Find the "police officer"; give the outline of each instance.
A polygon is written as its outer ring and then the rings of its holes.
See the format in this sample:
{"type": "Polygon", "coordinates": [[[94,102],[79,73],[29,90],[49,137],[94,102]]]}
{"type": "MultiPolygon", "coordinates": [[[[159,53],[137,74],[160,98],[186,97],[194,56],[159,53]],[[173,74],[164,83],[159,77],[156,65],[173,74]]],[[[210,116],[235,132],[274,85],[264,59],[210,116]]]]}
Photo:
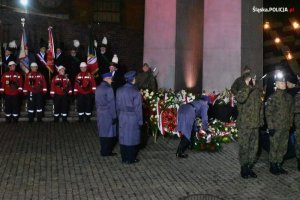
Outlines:
{"type": "Polygon", "coordinates": [[[235,96],[239,90],[244,86],[245,86],[244,75],[244,74],[249,73],[251,73],[251,68],[249,66],[245,66],[243,70],[242,75],[234,81],[231,87],[231,91],[235,96]]]}
{"type": "Polygon", "coordinates": [[[243,75],[245,84],[238,92],[236,96],[237,101],[238,105],[237,105],[239,113],[237,119],[237,126],[239,133],[239,156],[241,167],[241,178],[247,178],[251,177],[253,178],[257,178],[257,176],[252,169],[254,165],[256,154],[258,150],[259,127],[263,125],[263,115],[262,98],[261,100],[262,92],[256,87],[250,85],[251,80],[254,86],[256,82],[252,80],[249,72],[243,75]]]}
{"type": "Polygon", "coordinates": [[[92,94],[94,94],[96,90],[96,84],[94,79],[91,73],[87,72],[87,65],[84,61],[80,63],[80,68],[81,72],[76,76],[75,80],[74,89],[74,93],[77,97],[77,107],[79,119],[79,122],[83,122],[84,118],[86,122],[89,122],[91,117],[92,111],[92,94]]]}
{"type": "Polygon", "coordinates": [[[44,77],[41,73],[37,71],[38,67],[37,63],[33,62],[30,66],[31,68],[31,72],[27,73],[25,78],[24,87],[24,91],[23,89],[24,95],[28,96],[27,97],[28,114],[29,122],[33,122],[35,113],[36,112],[37,119],[38,123],[42,121],[43,109],[43,104],[44,106],[43,99],[43,94],[47,94],[47,85],[44,77]]]}
{"type": "Polygon", "coordinates": [[[147,63],[144,63],[142,69],[143,71],[137,75],[137,82],[136,84],[139,89],[144,89],[157,90],[157,85],[156,80],[153,74],[152,70],[147,63]]]}
{"type": "Polygon", "coordinates": [[[289,137],[289,131],[293,124],[293,113],[294,115],[293,106],[293,99],[291,95],[286,92],[286,84],[285,79],[282,73],[278,72],[275,83],[276,87],[276,91],[271,95],[267,101],[265,112],[265,115],[269,131],[270,139],[270,152],[269,156],[270,166],[270,172],[275,175],[283,174],[287,174],[288,172],[282,168],[283,157],[287,150],[288,141],[289,137]]]}
{"type": "Polygon", "coordinates": [[[188,147],[193,139],[193,134],[196,130],[196,126],[195,121],[197,117],[201,117],[202,121],[202,129],[207,132],[205,133],[211,133],[208,129],[208,117],[207,113],[208,109],[208,98],[204,97],[201,98],[203,99],[198,100],[185,104],[181,105],[179,108],[177,116],[178,125],[177,130],[180,134],[181,139],[177,149],[176,156],[176,157],[181,158],[187,158],[188,156],[185,152],[188,147]]]}
{"type": "Polygon", "coordinates": [[[70,81],[66,75],[65,74],[65,69],[62,65],[57,68],[58,74],[52,79],[51,86],[50,96],[53,97],[54,105],[54,122],[58,122],[59,120],[59,116],[61,115],[63,122],[67,122],[68,104],[68,95],[72,95],[72,90],[70,81]]]}
{"type": "Polygon", "coordinates": [[[135,163],[140,160],[136,159],[138,153],[138,149],[140,142],[140,128],[143,124],[142,102],[142,98],[140,92],[135,86],[135,81],[136,71],[130,71],[125,73],[124,77],[127,83],[118,89],[116,95],[116,106],[119,122],[119,139],[122,162],[129,164],[135,163]]]}
{"type": "Polygon", "coordinates": [[[112,74],[113,73],[109,72],[102,75],[103,80],[97,88],[96,91],[95,98],[97,114],[97,121],[98,131],[100,139],[101,151],[100,151],[102,156],[113,156],[117,154],[112,152],[117,140],[116,129],[116,124],[117,120],[116,111],[115,97],[111,86],[112,82],[112,74]]]}
{"type": "Polygon", "coordinates": [[[12,118],[14,122],[18,121],[20,105],[19,98],[19,94],[22,93],[22,79],[20,74],[15,71],[16,67],[16,63],[14,61],[10,61],[8,64],[9,70],[8,72],[4,73],[1,79],[1,82],[2,88],[0,88],[0,92],[5,94],[5,108],[6,122],[10,123],[12,118]]]}

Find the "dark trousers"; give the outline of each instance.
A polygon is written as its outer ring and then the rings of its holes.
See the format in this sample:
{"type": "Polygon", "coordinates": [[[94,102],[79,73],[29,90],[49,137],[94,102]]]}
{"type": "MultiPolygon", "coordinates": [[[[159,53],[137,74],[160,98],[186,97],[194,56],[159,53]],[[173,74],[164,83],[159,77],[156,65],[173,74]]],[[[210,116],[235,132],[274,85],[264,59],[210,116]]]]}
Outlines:
{"type": "Polygon", "coordinates": [[[82,116],[87,115],[85,116],[90,117],[92,112],[92,94],[78,94],[77,99],[77,108],[79,117],[82,116]]]}
{"type": "Polygon", "coordinates": [[[37,117],[38,121],[40,121],[42,117],[43,105],[44,105],[43,100],[43,94],[34,94],[30,92],[28,95],[28,104],[27,102],[28,109],[28,113],[29,121],[32,121],[34,117],[34,113],[36,112],[37,117]]]}
{"type": "Polygon", "coordinates": [[[182,139],[181,139],[177,149],[177,154],[184,154],[184,153],[190,144],[190,141],[185,137],[187,136],[183,136],[182,139]]]}
{"type": "Polygon", "coordinates": [[[109,156],[111,155],[117,140],[117,138],[115,137],[100,137],[100,144],[101,148],[100,152],[102,156],[109,156]]]}
{"type": "Polygon", "coordinates": [[[60,114],[64,119],[65,116],[65,118],[67,117],[68,109],[68,97],[65,93],[64,95],[55,95],[53,100],[54,102],[54,117],[59,117],[60,114]]]}
{"type": "Polygon", "coordinates": [[[4,109],[7,118],[9,117],[18,118],[20,110],[19,97],[19,95],[5,95],[5,111],[4,109]]]}
{"type": "Polygon", "coordinates": [[[134,162],[136,159],[138,152],[138,145],[134,145],[130,146],[126,145],[120,145],[120,149],[122,160],[122,162],[134,162]]]}

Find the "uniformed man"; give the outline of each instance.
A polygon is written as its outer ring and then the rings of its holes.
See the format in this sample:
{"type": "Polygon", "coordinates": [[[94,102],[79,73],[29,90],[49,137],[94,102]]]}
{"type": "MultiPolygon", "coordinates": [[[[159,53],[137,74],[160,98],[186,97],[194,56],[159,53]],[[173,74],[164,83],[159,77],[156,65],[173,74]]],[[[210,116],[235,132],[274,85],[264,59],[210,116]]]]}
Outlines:
{"type": "Polygon", "coordinates": [[[43,94],[47,94],[47,85],[44,76],[39,72],[38,71],[38,67],[37,63],[33,62],[30,66],[31,68],[31,72],[27,73],[25,78],[24,87],[24,91],[23,89],[24,95],[28,96],[27,97],[27,103],[28,113],[29,123],[33,122],[35,113],[36,112],[37,121],[40,122],[42,121],[43,109],[44,102],[43,98],[43,94]]]}
{"type": "Polygon", "coordinates": [[[86,122],[89,122],[91,117],[92,111],[92,94],[95,94],[96,88],[96,84],[94,79],[91,73],[87,72],[87,65],[84,61],[80,63],[80,68],[81,72],[76,76],[74,87],[74,95],[77,96],[77,107],[79,119],[79,122],[83,122],[84,118],[86,122]]]}
{"type": "Polygon", "coordinates": [[[70,50],[70,54],[66,59],[66,74],[68,74],[68,76],[72,84],[73,85],[74,85],[74,81],[76,76],[80,71],[80,62],[81,58],[77,53],[74,47],[70,50]]]}
{"type": "Polygon", "coordinates": [[[49,69],[47,67],[47,54],[46,50],[47,44],[42,38],[40,42],[40,47],[39,51],[36,55],[36,57],[35,59],[38,66],[39,66],[38,71],[44,76],[46,83],[47,83],[49,87],[50,85],[51,74],[49,74],[49,69]]]}
{"type": "Polygon", "coordinates": [[[2,64],[1,68],[2,66],[1,70],[2,74],[0,74],[1,75],[6,72],[9,71],[8,63],[15,60],[13,54],[12,56],[13,49],[11,48],[6,48],[4,52],[4,56],[2,60],[2,64]]]}
{"type": "Polygon", "coordinates": [[[243,70],[242,75],[234,81],[231,87],[231,90],[232,94],[236,95],[239,90],[244,86],[245,86],[245,82],[243,76],[243,75],[247,73],[251,73],[251,68],[249,66],[245,66],[243,70]]]}
{"type": "Polygon", "coordinates": [[[137,82],[136,84],[139,89],[149,89],[153,91],[153,90],[157,90],[157,83],[152,71],[152,70],[147,63],[144,63],[142,68],[142,72],[138,74],[136,80],[137,78],[137,82]]]}
{"type": "Polygon", "coordinates": [[[97,51],[97,57],[98,65],[100,70],[99,71],[100,74],[107,72],[110,65],[111,59],[112,61],[113,55],[107,50],[107,46],[108,42],[106,37],[103,37],[100,47],[100,51],[97,51]]]}
{"type": "Polygon", "coordinates": [[[181,158],[187,158],[188,156],[185,152],[192,140],[197,127],[196,126],[195,121],[197,117],[201,117],[202,121],[202,129],[207,132],[205,133],[211,133],[208,129],[208,117],[207,112],[209,107],[208,104],[208,98],[203,97],[202,99],[198,100],[185,104],[181,105],[179,108],[177,116],[177,121],[178,123],[177,130],[180,134],[181,139],[177,149],[176,156],[176,157],[181,158]]]}
{"type": "Polygon", "coordinates": [[[112,74],[113,73],[109,72],[102,75],[103,80],[97,88],[96,91],[95,98],[97,114],[97,121],[98,131],[100,139],[101,150],[100,152],[102,156],[113,156],[117,154],[112,152],[117,140],[116,127],[117,118],[116,114],[116,110],[115,97],[111,86],[112,82],[112,74]]]}
{"type": "Polygon", "coordinates": [[[64,54],[62,48],[63,48],[63,44],[59,44],[61,45],[57,47],[56,50],[54,62],[56,67],[58,67],[62,65],[63,67],[65,64],[65,59],[64,54]]]}
{"type": "Polygon", "coordinates": [[[262,92],[255,86],[251,86],[250,81],[255,85],[255,81],[252,81],[251,79],[250,73],[246,73],[243,77],[245,82],[245,84],[238,92],[236,96],[237,101],[237,105],[239,113],[237,119],[237,126],[239,133],[239,156],[241,167],[241,178],[247,178],[251,177],[253,178],[257,178],[257,176],[252,169],[254,165],[256,154],[258,150],[259,129],[263,124],[263,103],[261,98],[262,92]]]}
{"type": "Polygon", "coordinates": [[[114,54],[113,58],[111,64],[110,62],[109,70],[112,74],[112,87],[114,91],[115,94],[117,90],[117,89],[123,85],[125,84],[124,75],[125,74],[121,74],[123,73],[119,71],[118,66],[118,58],[116,54],[114,54]]]}
{"type": "Polygon", "coordinates": [[[67,122],[68,104],[68,96],[72,94],[72,89],[71,84],[69,79],[65,74],[65,69],[62,65],[57,68],[58,72],[58,76],[57,74],[52,80],[51,85],[51,89],[50,94],[52,98],[53,96],[54,106],[54,122],[58,122],[61,115],[63,122],[67,122]]]}
{"type": "Polygon", "coordinates": [[[1,85],[0,92],[5,94],[5,108],[6,122],[10,123],[12,118],[14,122],[18,121],[20,105],[20,101],[19,96],[22,92],[22,78],[20,74],[15,71],[16,67],[16,63],[14,61],[10,61],[8,64],[9,70],[8,72],[4,73],[1,79],[1,85]]]}
{"type": "Polygon", "coordinates": [[[293,116],[294,112],[293,107],[293,97],[286,92],[286,84],[284,76],[279,72],[276,77],[276,91],[271,95],[267,101],[265,112],[265,115],[269,131],[270,139],[270,152],[269,156],[270,166],[270,172],[275,175],[283,174],[287,174],[287,171],[282,168],[283,157],[287,150],[288,141],[289,137],[289,131],[293,124],[293,116]]]}
{"type": "Polygon", "coordinates": [[[136,71],[130,71],[125,73],[124,77],[127,83],[118,89],[116,95],[116,107],[118,116],[119,124],[119,139],[122,162],[129,164],[135,163],[139,161],[136,157],[137,157],[139,144],[140,144],[140,128],[143,124],[142,102],[142,98],[140,93],[138,89],[134,86],[136,79],[135,81],[136,71]]]}

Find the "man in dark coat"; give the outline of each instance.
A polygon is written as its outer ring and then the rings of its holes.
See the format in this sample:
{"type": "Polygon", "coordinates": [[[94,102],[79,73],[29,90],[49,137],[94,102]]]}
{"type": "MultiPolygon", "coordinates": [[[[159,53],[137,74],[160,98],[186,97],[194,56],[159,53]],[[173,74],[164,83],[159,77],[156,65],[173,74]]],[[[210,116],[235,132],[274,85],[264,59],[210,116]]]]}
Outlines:
{"type": "Polygon", "coordinates": [[[74,82],[75,78],[80,71],[80,67],[79,67],[81,62],[81,58],[77,53],[75,49],[71,49],[70,51],[70,55],[66,57],[66,73],[68,76],[73,86],[74,84],[74,82]]]}
{"type": "Polygon", "coordinates": [[[181,140],[177,149],[176,156],[177,157],[182,158],[186,158],[189,156],[186,154],[184,154],[185,150],[187,149],[191,142],[192,138],[192,133],[196,129],[195,121],[197,117],[201,117],[202,121],[202,129],[209,133],[208,128],[208,118],[207,114],[208,108],[208,99],[206,98],[201,99],[203,100],[196,100],[190,103],[181,105],[179,108],[177,116],[178,125],[177,129],[181,136],[181,140]]]}
{"type": "MultiPolygon", "coordinates": [[[[47,57],[46,48],[47,44],[41,40],[40,46],[40,50],[39,51],[36,55],[36,62],[38,65],[39,66],[38,71],[44,76],[47,83],[47,86],[50,87],[50,84],[51,74],[49,74],[49,69],[47,67],[47,57]]],[[[50,89],[49,87],[48,89],[50,89]]]]}
{"type": "Polygon", "coordinates": [[[97,58],[99,69],[99,73],[102,74],[108,71],[110,64],[112,60],[113,56],[108,50],[107,52],[107,39],[108,38],[104,37],[100,46],[100,51],[97,51],[97,58]]]}
{"type": "Polygon", "coordinates": [[[140,143],[140,128],[143,124],[142,102],[142,98],[140,92],[135,86],[135,81],[136,71],[128,71],[124,76],[127,82],[127,83],[118,89],[116,95],[116,106],[119,122],[119,139],[122,161],[124,163],[129,163],[127,164],[135,163],[140,160],[136,159],[138,151],[138,147],[140,143]]]}
{"type": "Polygon", "coordinates": [[[2,74],[0,74],[1,76],[4,73],[9,71],[8,63],[12,61],[15,61],[15,59],[13,55],[12,54],[13,49],[9,48],[7,48],[4,53],[4,56],[2,58],[2,64],[1,68],[2,66],[1,70],[2,74]]]}
{"type": "Polygon", "coordinates": [[[97,88],[95,96],[95,101],[97,113],[97,121],[98,131],[100,139],[101,150],[100,152],[102,156],[114,156],[117,154],[112,152],[117,140],[116,129],[116,125],[117,119],[116,112],[115,97],[111,86],[112,82],[112,74],[113,73],[109,72],[102,75],[103,80],[97,88]]]}
{"type": "Polygon", "coordinates": [[[56,67],[63,66],[65,65],[65,58],[64,54],[62,50],[62,47],[57,47],[56,49],[55,58],[54,62],[56,67]]]}
{"type": "Polygon", "coordinates": [[[136,84],[139,89],[149,89],[153,91],[153,90],[157,90],[157,83],[154,75],[151,69],[147,63],[144,63],[142,70],[143,70],[142,72],[137,75],[136,82],[137,82],[136,84]]]}
{"type": "Polygon", "coordinates": [[[109,70],[112,74],[112,86],[115,94],[117,90],[117,89],[123,85],[125,84],[124,76],[122,72],[120,71],[119,70],[117,66],[118,66],[118,58],[116,54],[114,54],[113,58],[111,64],[110,62],[109,70]]]}
{"type": "MultiPolygon", "coordinates": [[[[263,102],[261,98],[262,92],[256,87],[250,85],[251,78],[250,73],[244,75],[245,86],[238,91],[236,97],[238,104],[238,109],[239,113],[237,119],[237,126],[239,133],[239,158],[241,166],[241,177],[244,178],[250,178],[248,177],[256,178],[257,176],[252,169],[254,165],[256,154],[258,150],[259,128],[262,126],[264,121],[263,116],[263,102]]],[[[253,82],[254,86],[255,84],[254,80],[253,82]]]]}

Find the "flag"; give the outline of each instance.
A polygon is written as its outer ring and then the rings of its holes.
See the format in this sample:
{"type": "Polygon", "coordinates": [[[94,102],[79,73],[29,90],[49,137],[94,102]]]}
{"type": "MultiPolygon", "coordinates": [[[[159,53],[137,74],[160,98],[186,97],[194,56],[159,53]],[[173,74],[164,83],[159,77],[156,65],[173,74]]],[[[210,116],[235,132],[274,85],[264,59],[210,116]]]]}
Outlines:
{"type": "Polygon", "coordinates": [[[0,75],[1,77],[3,72],[2,69],[3,65],[2,60],[2,45],[0,42],[0,68],[1,66],[0,75]]]}
{"type": "Polygon", "coordinates": [[[94,41],[92,35],[92,28],[90,28],[89,39],[88,49],[87,62],[88,68],[87,68],[89,72],[93,74],[94,76],[98,76],[96,74],[96,72],[99,70],[98,65],[97,59],[96,52],[94,45],[94,41]]]}
{"type": "Polygon", "coordinates": [[[55,59],[54,45],[52,33],[52,27],[49,27],[48,30],[48,35],[49,37],[48,42],[47,59],[47,67],[49,71],[49,72],[53,73],[54,69],[54,57],[55,59]]]}
{"type": "Polygon", "coordinates": [[[23,29],[21,39],[20,50],[19,55],[19,59],[21,67],[25,67],[25,71],[29,70],[29,64],[28,49],[27,38],[25,30],[25,28],[23,25],[23,29]]]}

